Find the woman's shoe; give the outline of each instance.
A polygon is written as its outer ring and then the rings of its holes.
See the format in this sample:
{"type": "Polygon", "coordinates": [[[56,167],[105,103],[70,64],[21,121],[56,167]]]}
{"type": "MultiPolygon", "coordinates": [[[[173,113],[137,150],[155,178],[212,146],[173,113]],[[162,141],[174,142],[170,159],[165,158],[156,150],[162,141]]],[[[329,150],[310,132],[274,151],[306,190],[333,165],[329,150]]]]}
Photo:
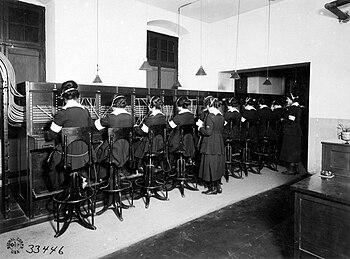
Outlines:
{"type": "Polygon", "coordinates": [[[201,192],[201,193],[206,194],[207,194],[212,191],[211,189],[207,189],[207,190],[201,192]]]}
{"type": "Polygon", "coordinates": [[[218,193],[216,189],[214,189],[210,190],[210,191],[205,193],[205,194],[210,195],[216,195],[218,193]]]}
{"type": "Polygon", "coordinates": [[[220,193],[218,194],[222,193],[222,188],[220,184],[218,184],[217,189],[217,193],[220,193]]]}

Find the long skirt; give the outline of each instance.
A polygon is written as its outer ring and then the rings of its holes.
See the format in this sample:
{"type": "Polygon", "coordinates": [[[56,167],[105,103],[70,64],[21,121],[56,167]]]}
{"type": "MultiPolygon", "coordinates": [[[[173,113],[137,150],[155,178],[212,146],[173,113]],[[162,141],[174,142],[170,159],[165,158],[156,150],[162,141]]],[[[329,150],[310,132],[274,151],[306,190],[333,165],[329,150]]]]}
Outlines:
{"type": "Polygon", "coordinates": [[[290,163],[296,163],[300,162],[301,158],[301,136],[285,135],[284,134],[280,155],[280,160],[290,163]]]}
{"type": "Polygon", "coordinates": [[[225,172],[225,156],[223,155],[214,155],[204,154],[202,153],[199,171],[199,177],[203,179],[205,181],[216,181],[221,179],[225,172]]]}

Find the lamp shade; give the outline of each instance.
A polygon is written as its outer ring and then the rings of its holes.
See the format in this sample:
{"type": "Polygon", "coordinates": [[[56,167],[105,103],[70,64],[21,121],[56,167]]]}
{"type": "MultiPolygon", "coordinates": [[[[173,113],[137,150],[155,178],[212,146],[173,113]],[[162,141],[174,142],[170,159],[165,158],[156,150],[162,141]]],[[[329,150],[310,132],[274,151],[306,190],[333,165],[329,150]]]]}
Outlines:
{"type": "Polygon", "coordinates": [[[271,80],[270,82],[269,78],[266,78],[266,79],[263,84],[264,85],[272,85],[271,80]]]}
{"type": "Polygon", "coordinates": [[[178,89],[179,87],[183,87],[182,86],[178,80],[173,84],[172,89],[178,89]]]}
{"type": "Polygon", "coordinates": [[[145,60],[139,69],[139,70],[143,70],[148,71],[152,70],[152,68],[148,62],[149,61],[145,60]]]}
{"type": "Polygon", "coordinates": [[[94,80],[93,79],[93,83],[102,83],[102,81],[98,74],[96,74],[96,76],[94,80]]]}
{"type": "Polygon", "coordinates": [[[200,66],[200,67],[196,74],[194,75],[198,76],[202,76],[207,75],[202,66],[200,66]]]}
{"type": "Polygon", "coordinates": [[[231,73],[231,77],[229,78],[237,80],[241,78],[240,77],[236,70],[235,71],[231,73]]]}

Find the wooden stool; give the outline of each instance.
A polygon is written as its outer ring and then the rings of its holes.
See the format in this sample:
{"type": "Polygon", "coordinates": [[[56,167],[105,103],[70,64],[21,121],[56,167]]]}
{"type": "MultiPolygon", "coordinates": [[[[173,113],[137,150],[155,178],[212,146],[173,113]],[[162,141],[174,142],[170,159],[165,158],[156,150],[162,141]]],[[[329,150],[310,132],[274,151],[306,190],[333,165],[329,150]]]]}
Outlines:
{"type": "Polygon", "coordinates": [[[148,208],[150,203],[150,198],[153,197],[160,200],[168,200],[168,192],[166,186],[166,179],[162,179],[156,176],[160,173],[160,171],[164,172],[164,169],[156,168],[155,160],[163,159],[166,155],[165,149],[166,143],[166,129],[165,125],[155,125],[149,127],[148,140],[148,151],[145,156],[146,162],[147,160],[144,177],[139,179],[136,179],[135,184],[142,189],[142,197],[145,203],[145,208],[148,208]],[[163,147],[161,151],[153,151],[153,143],[156,137],[160,137],[163,142],[163,147]]]}
{"type": "Polygon", "coordinates": [[[112,209],[120,221],[123,221],[122,213],[122,209],[126,209],[133,206],[133,188],[132,184],[129,180],[121,178],[121,170],[124,166],[127,161],[128,160],[132,161],[133,159],[132,149],[131,145],[133,136],[133,128],[108,128],[108,140],[109,154],[108,158],[109,166],[109,176],[107,184],[99,188],[102,191],[106,194],[107,198],[107,202],[105,202],[104,207],[96,215],[101,215],[110,208],[112,209]],[[124,204],[122,201],[123,194],[127,193],[129,191],[131,198],[131,202],[128,198],[129,205],[124,204]],[[124,153],[129,155],[123,162],[122,156],[124,154],[116,154],[113,152],[114,148],[118,148],[116,145],[119,145],[119,151],[124,153]]]}
{"type": "MultiPolygon", "coordinates": [[[[75,127],[73,128],[62,128],[63,150],[63,169],[65,174],[69,174],[69,186],[53,197],[54,211],[54,217],[57,223],[57,228],[55,237],[61,236],[67,229],[70,223],[75,220],[86,228],[93,230],[97,228],[94,225],[95,199],[95,191],[89,184],[84,188],[81,178],[77,172],[73,172],[68,164],[68,147],[73,144],[84,143],[87,145],[87,152],[80,155],[84,155],[88,154],[88,161],[86,167],[88,171],[88,176],[90,180],[91,168],[93,165],[91,135],[91,128],[79,128],[75,127]],[[62,227],[60,230],[60,222],[64,222],[62,227]],[[91,222],[87,220],[91,216],[91,222]]],[[[75,159],[82,156],[75,155],[70,158],[75,159]]]]}

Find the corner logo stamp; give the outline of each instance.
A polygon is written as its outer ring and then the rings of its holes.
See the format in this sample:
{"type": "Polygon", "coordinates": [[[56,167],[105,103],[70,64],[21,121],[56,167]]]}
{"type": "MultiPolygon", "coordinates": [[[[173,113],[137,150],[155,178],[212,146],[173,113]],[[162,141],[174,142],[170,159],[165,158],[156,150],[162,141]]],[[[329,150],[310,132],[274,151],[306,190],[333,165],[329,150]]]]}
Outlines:
{"type": "Polygon", "coordinates": [[[20,253],[20,250],[23,249],[24,245],[23,241],[19,238],[18,237],[16,238],[12,238],[8,240],[7,245],[7,249],[10,249],[11,253],[12,254],[16,254],[20,253]]]}

